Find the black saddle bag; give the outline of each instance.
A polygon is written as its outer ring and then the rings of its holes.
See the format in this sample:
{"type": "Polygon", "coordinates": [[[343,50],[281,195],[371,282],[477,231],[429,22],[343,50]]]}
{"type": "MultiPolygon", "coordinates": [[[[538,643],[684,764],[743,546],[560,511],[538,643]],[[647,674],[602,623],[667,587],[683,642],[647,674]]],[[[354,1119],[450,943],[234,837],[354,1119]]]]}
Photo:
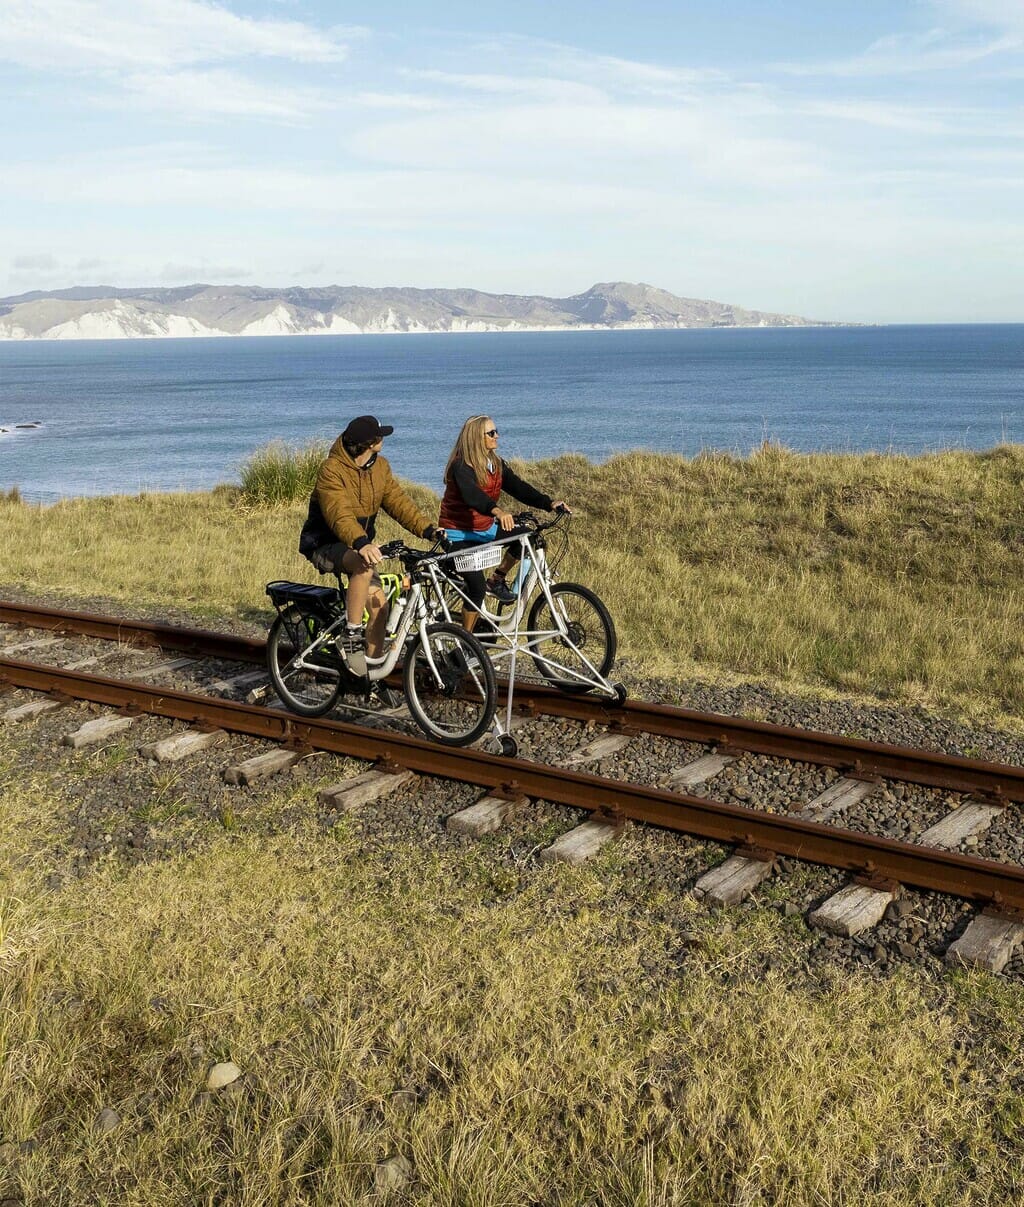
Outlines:
{"type": "Polygon", "coordinates": [[[299,607],[303,615],[314,616],[322,620],[327,620],[336,616],[342,601],[342,594],[337,588],[283,581],[269,582],[264,589],[279,613],[291,604],[299,607]]]}

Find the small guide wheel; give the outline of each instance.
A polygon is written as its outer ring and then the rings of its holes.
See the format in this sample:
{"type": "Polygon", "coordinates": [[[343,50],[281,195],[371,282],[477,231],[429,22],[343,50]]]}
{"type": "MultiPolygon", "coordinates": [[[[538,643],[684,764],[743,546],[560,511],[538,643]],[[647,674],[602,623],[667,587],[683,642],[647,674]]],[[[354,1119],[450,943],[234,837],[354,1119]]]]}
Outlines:
{"type": "Polygon", "coordinates": [[[628,694],[626,687],[620,682],[616,682],[611,685],[614,692],[614,698],[610,703],[615,707],[620,707],[625,704],[628,694]]]}
{"type": "Polygon", "coordinates": [[[514,758],[518,757],[519,747],[517,739],[510,734],[502,734],[499,739],[500,753],[503,757],[514,758]]]}

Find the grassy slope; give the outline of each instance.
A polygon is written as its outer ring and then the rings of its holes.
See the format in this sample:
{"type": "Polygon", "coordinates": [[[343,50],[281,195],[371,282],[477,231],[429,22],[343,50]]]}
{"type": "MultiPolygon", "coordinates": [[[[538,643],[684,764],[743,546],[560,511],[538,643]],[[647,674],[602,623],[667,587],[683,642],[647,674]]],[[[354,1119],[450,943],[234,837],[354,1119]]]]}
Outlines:
{"type": "MultiPolygon", "coordinates": [[[[1009,446],[983,454],[948,452],[925,457],[797,455],[771,446],[745,460],[717,454],[689,460],[634,452],[597,467],[577,456],[529,466],[529,477],[579,505],[563,575],[593,585],[613,608],[625,651],[658,671],[713,669],[945,705],[953,704],[1018,715],[1024,710],[1024,592],[1024,447],[1009,446]]],[[[240,511],[223,490],[212,495],[173,495],[73,501],[45,510],[0,501],[0,581],[35,588],[251,613],[264,607],[263,583],[275,577],[316,578],[295,550],[304,504],[240,511]]],[[[428,491],[415,491],[427,512],[437,504],[428,491]]]]}
{"type": "MultiPolygon", "coordinates": [[[[636,876],[644,839],[632,837],[588,869],[536,868],[499,837],[449,856],[401,841],[366,849],[351,828],[324,833],[309,806],[316,784],[299,785],[208,822],[184,800],[160,827],[190,851],[134,870],[113,859],[54,894],[47,877],[65,872],[78,798],[59,769],[26,782],[16,765],[31,733],[0,734],[0,1141],[39,1139],[0,1181],[30,1202],[355,1202],[372,1192],[374,1162],[402,1151],[419,1171],[407,1200],[434,1203],[982,1203],[1020,1200],[1022,1015],[1019,988],[982,977],[951,977],[941,992],[911,973],[882,981],[804,972],[812,939],[800,920],[754,909],[719,918],[636,876]],[[229,1056],[246,1070],[244,1094],[195,1107],[208,1061],[229,1056]],[[96,1111],[112,1104],[124,1121],[105,1138],[92,1130],[96,1111]],[[391,1095],[406,1089],[421,1095],[410,1113],[391,1095]]],[[[529,469],[582,506],[568,574],[592,583],[612,602],[629,651],[659,666],[701,666],[950,701],[964,696],[990,710],[1019,708],[1021,450],[904,458],[798,457],[771,448],[746,462],[718,456],[686,461],[635,454],[596,468],[572,457],[529,469]]],[[[80,501],[43,511],[0,502],[0,580],[32,588],[248,613],[260,609],[266,578],[310,575],[293,550],[302,509],[241,512],[226,494],[80,501]]],[[[131,753],[116,745],[77,764],[87,776],[131,753]]],[[[152,797],[136,808],[151,819],[170,789],[155,772],[152,797]]]]}

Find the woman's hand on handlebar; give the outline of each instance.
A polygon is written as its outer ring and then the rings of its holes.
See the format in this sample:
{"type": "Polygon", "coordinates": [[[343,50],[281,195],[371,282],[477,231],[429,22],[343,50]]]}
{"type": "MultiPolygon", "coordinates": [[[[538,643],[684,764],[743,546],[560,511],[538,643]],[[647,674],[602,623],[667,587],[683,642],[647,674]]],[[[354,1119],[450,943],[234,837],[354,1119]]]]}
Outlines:
{"type": "Polygon", "coordinates": [[[552,501],[551,511],[560,514],[571,515],[573,510],[562,500],[552,501]]]}
{"type": "Polygon", "coordinates": [[[447,530],[438,525],[431,525],[423,534],[424,539],[429,540],[446,551],[450,548],[450,541],[448,535],[447,530]]]}
{"type": "Polygon", "coordinates": [[[496,507],[491,513],[497,521],[502,531],[507,532],[511,530],[515,525],[515,518],[512,513],[501,508],[496,507]]]}
{"type": "Polygon", "coordinates": [[[361,547],[358,552],[366,565],[370,567],[377,565],[385,558],[379,546],[371,542],[361,547]]]}

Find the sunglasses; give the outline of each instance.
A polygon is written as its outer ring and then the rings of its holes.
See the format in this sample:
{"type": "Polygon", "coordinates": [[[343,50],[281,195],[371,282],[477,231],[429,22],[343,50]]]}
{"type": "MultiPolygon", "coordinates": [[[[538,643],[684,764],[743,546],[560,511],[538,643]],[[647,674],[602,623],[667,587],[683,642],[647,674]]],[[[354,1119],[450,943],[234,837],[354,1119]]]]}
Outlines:
{"type": "Polygon", "coordinates": [[[484,435],[488,437],[497,437],[499,434],[497,429],[492,429],[484,431],[484,435]]]}

